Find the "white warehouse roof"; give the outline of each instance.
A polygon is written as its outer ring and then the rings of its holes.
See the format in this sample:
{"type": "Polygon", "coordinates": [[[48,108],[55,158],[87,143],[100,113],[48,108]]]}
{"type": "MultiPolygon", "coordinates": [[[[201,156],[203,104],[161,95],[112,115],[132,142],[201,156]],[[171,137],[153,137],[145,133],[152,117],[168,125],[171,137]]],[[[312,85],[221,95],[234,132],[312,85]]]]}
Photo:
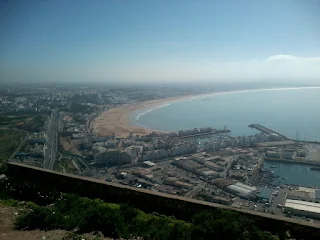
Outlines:
{"type": "Polygon", "coordinates": [[[304,201],[296,200],[287,199],[285,203],[285,208],[289,208],[299,210],[301,211],[312,212],[320,214],[320,204],[318,203],[308,202],[304,201]]]}
{"type": "Polygon", "coordinates": [[[244,189],[246,189],[252,192],[252,191],[256,191],[258,189],[256,187],[252,187],[242,183],[238,182],[235,184],[235,185],[244,189]]]}
{"type": "Polygon", "coordinates": [[[149,161],[144,161],[143,163],[149,166],[152,166],[150,167],[157,165],[153,162],[149,161]]]}
{"type": "Polygon", "coordinates": [[[232,191],[240,194],[241,195],[248,195],[252,193],[253,192],[249,190],[236,185],[231,185],[227,187],[228,189],[232,191]]]}

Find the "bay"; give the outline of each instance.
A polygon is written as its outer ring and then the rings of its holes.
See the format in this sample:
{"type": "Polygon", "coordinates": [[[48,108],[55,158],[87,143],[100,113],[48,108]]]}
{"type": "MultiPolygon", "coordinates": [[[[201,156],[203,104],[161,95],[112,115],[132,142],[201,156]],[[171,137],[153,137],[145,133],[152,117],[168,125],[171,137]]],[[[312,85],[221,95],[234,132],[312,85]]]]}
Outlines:
{"type": "Polygon", "coordinates": [[[173,131],[204,127],[211,127],[221,129],[225,126],[232,131],[233,136],[251,135],[257,132],[247,126],[250,124],[257,123],[272,129],[291,138],[296,138],[296,132],[298,131],[300,135],[300,140],[308,139],[306,140],[320,141],[320,88],[289,88],[285,89],[251,90],[247,91],[218,93],[179,102],[175,102],[152,110],[146,110],[143,114],[139,113],[139,118],[135,118],[136,123],[156,130],[173,131]]]}

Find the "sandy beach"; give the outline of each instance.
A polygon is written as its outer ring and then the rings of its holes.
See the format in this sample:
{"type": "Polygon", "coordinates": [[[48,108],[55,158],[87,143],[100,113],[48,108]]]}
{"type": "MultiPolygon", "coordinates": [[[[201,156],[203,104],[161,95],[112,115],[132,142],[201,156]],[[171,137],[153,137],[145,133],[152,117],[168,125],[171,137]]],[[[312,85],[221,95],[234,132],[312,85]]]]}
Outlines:
{"type": "Polygon", "coordinates": [[[133,113],[139,111],[146,109],[150,109],[164,105],[173,102],[186,100],[199,95],[188,95],[190,96],[175,97],[156,100],[147,101],[142,103],[125,106],[122,106],[118,108],[112,108],[104,112],[94,119],[92,123],[94,133],[99,136],[104,136],[111,135],[115,133],[117,137],[126,137],[131,133],[136,134],[143,135],[156,131],[133,123],[130,118],[133,113]]]}

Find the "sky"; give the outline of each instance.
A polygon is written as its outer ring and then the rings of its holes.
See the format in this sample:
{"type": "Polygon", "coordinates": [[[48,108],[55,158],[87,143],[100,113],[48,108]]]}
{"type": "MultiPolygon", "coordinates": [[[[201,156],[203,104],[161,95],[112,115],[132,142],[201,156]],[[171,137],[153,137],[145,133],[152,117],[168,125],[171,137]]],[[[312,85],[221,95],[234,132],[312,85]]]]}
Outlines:
{"type": "Polygon", "coordinates": [[[105,82],[138,83],[149,82],[217,82],[262,81],[274,80],[288,82],[296,81],[320,83],[320,1],[316,0],[220,0],[145,0],[5,0],[0,2],[0,81],[8,81],[105,82]]]}

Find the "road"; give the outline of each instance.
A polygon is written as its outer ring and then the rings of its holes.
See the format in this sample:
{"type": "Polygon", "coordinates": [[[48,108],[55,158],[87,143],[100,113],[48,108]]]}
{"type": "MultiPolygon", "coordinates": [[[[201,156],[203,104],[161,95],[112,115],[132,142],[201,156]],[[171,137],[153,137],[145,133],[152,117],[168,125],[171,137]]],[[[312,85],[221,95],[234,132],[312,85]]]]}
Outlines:
{"type": "Polygon", "coordinates": [[[273,203],[270,203],[269,211],[273,211],[278,215],[283,215],[281,208],[277,207],[278,203],[279,204],[283,206],[284,206],[285,202],[287,189],[277,189],[279,192],[277,196],[272,197],[273,203]]]}
{"type": "Polygon", "coordinates": [[[48,128],[47,133],[47,139],[45,156],[44,163],[44,167],[48,169],[52,170],[54,164],[57,159],[58,151],[58,140],[59,120],[59,115],[57,110],[53,110],[51,115],[49,118],[48,128]]]}
{"type": "Polygon", "coordinates": [[[198,185],[198,186],[195,187],[184,196],[187,197],[191,198],[195,195],[201,191],[202,187],[198,185]]]}
{"type": "Polygon", "coordinates": [[[91,114],[87,117],[86,125],[85,123],[85,129],[88,135],[89,135],[93,134],[92,129],[92,128],[91,124],[94,119],[100,114],[100,112],[96,112],[91,114]]]}
{"type": "Polygon", "coordinates": [[[235,160],[237,158],[236,154],[235,156],[232,156],[232,157],[228,163],[226,167],[225,166],[223,173],[222,171],[220,175],[221,177],[222,178],[226,178],[228,170],[229,170],[232,164],[235,160]]]}

